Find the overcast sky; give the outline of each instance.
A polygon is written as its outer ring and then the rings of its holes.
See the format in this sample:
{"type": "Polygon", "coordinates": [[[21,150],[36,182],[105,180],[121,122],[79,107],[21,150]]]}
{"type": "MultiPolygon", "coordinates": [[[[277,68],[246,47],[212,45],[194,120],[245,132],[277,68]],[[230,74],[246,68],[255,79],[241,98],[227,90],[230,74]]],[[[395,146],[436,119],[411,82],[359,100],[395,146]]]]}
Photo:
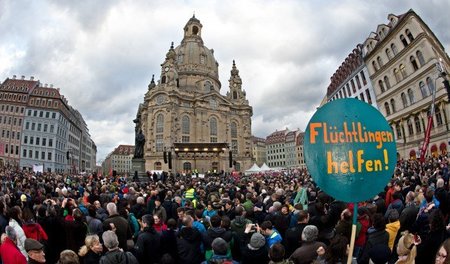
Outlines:
{"type": "Polygon", "coordinates": [[[432,0],[403,1],[381,0],[372,1],[332,0],[298,1],[294,0],[264,1],[205,1],[201,0],[167,1],[129,0],[87,1],[58,0],[50,1],[0,0],[0,82],[15,75],[33,76],[43,83],[54,84],[69,101],[71,105],[82,113],[98,149],[97,160],[101,160],[119,144],[134,144],[134,119],[138,105],[142,101],[153,73],[159,79],[160,65],[163,61],[172,41],[179,46],[183,36],[183,27],[194,13],[203,25],[202,36],[206,47],[214,49],[222,85],[221,93],[226,94],[233,58],[238,68],[250,103],[253,107],[252,132],[255,136],[264,137],[277,129],[304,129],[325,94],[331,76],[354,47],[365,40],[371,31],[375,31],[378,24],[385,24],[389,13],[397,15],[405,13],[411,8],[422,18],[435,33],[448,52],[450,48],[450,1],[432,0]]]}

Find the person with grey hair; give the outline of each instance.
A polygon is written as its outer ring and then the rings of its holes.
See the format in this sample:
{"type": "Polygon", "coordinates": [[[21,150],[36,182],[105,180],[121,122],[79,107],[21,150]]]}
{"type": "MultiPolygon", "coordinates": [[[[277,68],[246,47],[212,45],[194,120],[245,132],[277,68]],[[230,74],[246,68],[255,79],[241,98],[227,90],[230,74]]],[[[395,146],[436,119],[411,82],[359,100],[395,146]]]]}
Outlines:
{"type": "Polygon", "coordinates": [[[119,241],[117,236],[114,231],[108,230],[103,233],[102,237],[104,245],[108,250],[105,255],[100,258],[99,264],[137,264],[139,263],[133,254],[126,252],[122,251],[119,247],[119,241]]]}
{"type": "Polygon", "coordinates": [[[111,202],[107,204],[107,210],[109,215],[107,219],[103,223],[103,230],[113,230],[117,235],[119,243],[119,247],[124,250],[128,250],[127,244],[127,240],[132,238],[131,228],[130,227],[128,221],[117,213],[117,205],[111,202]]]}
{"type": "Polygon", "coordinates": [[[146,211],[145,199],[143,196],[139,196],[136,200],[136,204],[133,205],[130,210],[135,216],[137,219],[141,219],[142,216],[145,215],[146,211]]]}
{"type": "Polygon", "coordinates": [[[304,263],[310,263],[316,259],[318,255],[316,250],[322,247],[326,250],[326,246],[324,243],[316,241],[318,237],[318,228],[313,225],[308,225],[304,227],[301,235],[302,245],[291,254],[290,258],[295,264],[304,263]]]}
{"type": "Polygon", "coordinates": [[[17,237],[17,235],[14,229],[10,226],[6,226],[5,230],[6,234],[6,236],[2,242],[2,243],[0,247],[0,252],[2,263],[9,263],[26,264],[27,260],[24,255],[20,252],[16,245],[17,237]]]}

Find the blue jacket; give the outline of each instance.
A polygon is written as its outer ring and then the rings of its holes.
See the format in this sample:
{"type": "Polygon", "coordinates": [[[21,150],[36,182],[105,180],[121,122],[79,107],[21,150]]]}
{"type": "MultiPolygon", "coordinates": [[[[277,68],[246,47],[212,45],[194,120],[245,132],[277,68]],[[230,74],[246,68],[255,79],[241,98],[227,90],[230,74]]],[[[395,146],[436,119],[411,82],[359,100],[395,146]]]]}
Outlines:
{"type": "Polygon", "coordinates": [[[273,229],[273,233],[271,235],[267,236],[266,237],[266,244],[269,249],[275,244],[277,243],[281,243],[282,239],[281,235],[279,233],[276,229],[273,229]]]}

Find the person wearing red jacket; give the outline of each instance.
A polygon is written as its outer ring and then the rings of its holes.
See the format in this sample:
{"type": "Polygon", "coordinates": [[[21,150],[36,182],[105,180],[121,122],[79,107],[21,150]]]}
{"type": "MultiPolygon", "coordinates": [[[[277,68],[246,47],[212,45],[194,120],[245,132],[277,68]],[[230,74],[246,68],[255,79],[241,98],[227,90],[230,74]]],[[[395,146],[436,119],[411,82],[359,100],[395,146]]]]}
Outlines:
{"type": "Polygon", "coordinates": [[[25,208],[23,211],[23,215],[24,223],[22,227],[26,237],[34,239],[38,241],[47,241],[48,237],[46,233],[40,224],[35,222],[35,220],[33,214],[29,208],[25,208]]]}
{"type": "Polygon", "coordinates": [[[15,230],[12,227],[8,226],[5,229],[6,235],[0,247],[0,251],[1,259],[3,263],[26,264],[27,264],[27,260],[23,254],[21,252],[16,245],[16,241],[17,237],[15,230]]]}

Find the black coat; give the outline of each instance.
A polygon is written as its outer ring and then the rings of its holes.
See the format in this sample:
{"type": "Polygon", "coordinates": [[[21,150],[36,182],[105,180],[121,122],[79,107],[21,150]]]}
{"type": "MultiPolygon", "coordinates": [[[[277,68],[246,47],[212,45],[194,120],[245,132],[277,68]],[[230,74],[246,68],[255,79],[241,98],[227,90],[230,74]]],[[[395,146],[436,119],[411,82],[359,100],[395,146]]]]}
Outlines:
{"type": "Polygon", "coordinates": [[[264,246],[256,250],[249,248],[248,243],[250,240],[252,233],[248,233],[250,234],[244,234],[244,238],[241,242],[241,248],[240,253],[241,251],[241,263],[244,264],[259,264],[268,263],[268,260],[269,261],[267,248],[264,246]]]}
{"type": "Polygon", "coordinates": [[[98,264],[102,256],[101,254],[98,254],[94,252],[91,250],[89,250],[87,254],[82,258],[83,262],[81,263],[88,264],[98,264]]]}
{"type": "Polygon", "coordinates": [[[205,250],[210,250],[211,248],[212,243],[214,239],[219,237],[223,239],[228,243],[230,243],[233,237],[232,232],[221,227],[217,228],[209,228],[206,233],[203,234],[202,237],[205,250]]]}
{"type": "Polygon", "coordinates": [[[197,264],[203,261],[204,257],[200,250],[201,240],[201,235],[199,231],[191,227],[183,227],[179,232],[177,238],[177,246],[179,258],[179,263],[188,264],[197,264]]]}
{"type": "Polygon", "coordinates": [[[372,232],[368,232],[366,244],[365,245],[362,253],[359,259],[358,260],[358,264],[365,264],[369,263],[369,253],[373,246],[381,244],[383,244],[387,246],[389,241],[389,234],[384,229],[382,230],[377,230],[372,232]]]}
{"type": "Polygon", "coordinates": [[[123,250],[127,250],[127,239],[131,239],[132,237],[131,229],[126,219],[119,215],[112,215],[107,218],[103,223],[103,229],[104,231],[111,230],[110,222],[111,223],[117,228],[115,232],[117,235],[119,243],[119,247],[123,249],[123,250]]]}
{"type": "Polygon", "coordinates": [[[286,231],[285,236],[283,240],[283,242],[286,251],[285,256],[290,256],[297,248],[301,246],[301,235],[305,226],[308,224],[304,223],[300,223],[302,224],[298,224],[294,227],[290,228],[286,231]]]}
{"type": "Polygon", "coordinates": [[[159,261],[161,254],[161,235],[152,228],[145,227],[143,231],[140,232],[137,238],[137,241],[134,247],[137,259],[141,263],[155,263],[159,261]]]}
{"type": "Polygon", "coordinates": [[[177,264],[178,260],[177,243],[177,231],[175,230],[169,229],[163,231],[161,237],[161,243],[162,253],[165,254],[169,254],[176,262],[177,264]]]}

